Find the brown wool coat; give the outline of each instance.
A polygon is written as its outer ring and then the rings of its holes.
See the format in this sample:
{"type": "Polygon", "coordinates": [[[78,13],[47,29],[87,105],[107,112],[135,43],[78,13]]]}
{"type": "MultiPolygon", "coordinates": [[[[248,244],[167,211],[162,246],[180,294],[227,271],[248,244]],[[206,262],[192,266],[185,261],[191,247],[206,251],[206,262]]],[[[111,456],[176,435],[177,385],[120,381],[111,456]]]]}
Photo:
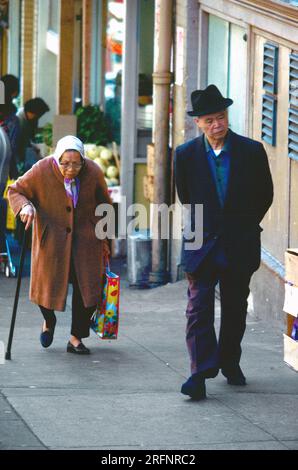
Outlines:
{"type": "Polygon", "coordinates": [[[82,297],[85,307],[89,307],[97,304],[100,297],[103,275],[103,243],[107,243],[96,238],[95,226],[99,219],[95,214],[95,209],[99,203],[111,203],[103,174],[97,164],[88,159],[80,173],[80,192],[77,206],[74,210],[71,198],[67,196],[64,186],[64,179],[59,169],[53,162],[52,157],[47,157],[35,164],[32,168],[9,187],[8,198],[15,215],[19,213],[24,203],[31,201],[36,209],[36,215],[33,226],[31,267],[30,300],[49,309],[64,311],[65,307],[68,287],[71,252],[73,256],[75,270],[82,297]]]}

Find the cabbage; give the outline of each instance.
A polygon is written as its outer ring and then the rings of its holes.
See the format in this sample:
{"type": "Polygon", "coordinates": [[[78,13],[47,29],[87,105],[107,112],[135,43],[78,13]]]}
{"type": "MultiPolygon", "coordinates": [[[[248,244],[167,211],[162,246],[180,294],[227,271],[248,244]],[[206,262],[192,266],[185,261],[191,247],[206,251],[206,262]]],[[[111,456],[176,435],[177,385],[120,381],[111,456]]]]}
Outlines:
{"type": "Polygon", "coordinates": [[[113,155],[111,150],[105,147],[104,147],[101,152],[101,158],[103,158],[105,160],[109,160],[111,159],[113,155]]]}
{"type": "Polygon", "coordinates": [[[117,178],[119,174],[118,168],[115,166],[109,166],[106,171],[106,174],[108,178],[117,178]]]}

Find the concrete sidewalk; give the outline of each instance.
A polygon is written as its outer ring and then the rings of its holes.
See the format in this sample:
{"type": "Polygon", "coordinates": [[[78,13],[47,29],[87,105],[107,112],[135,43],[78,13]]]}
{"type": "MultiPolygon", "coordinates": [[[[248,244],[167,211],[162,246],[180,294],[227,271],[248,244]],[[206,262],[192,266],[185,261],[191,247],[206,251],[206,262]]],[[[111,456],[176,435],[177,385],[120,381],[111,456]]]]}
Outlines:
{"type": "MultiPolygon", "coordinates": [[[[151,290],[131,290],[123,283],[121,295],[121,321],[118,341],[103,342],[93,334],[84,343],[93,350],[91,356],[79,357],[66,353],[70,322],[70,308],[64,313],[59,313],[54,342],[48,350],[42,349],[39,342],[41,317],[37,307],[28,301],[28,279],[24,279],[20,300],[11,360],[0,366],[0,449],[56,449],[151,450],[256,449],[270,450],[298,449],[298,375],[283,363],[282,331],[249,317],[246,334],[243,343],[242,367],[249,383],[246,387],[230,387],[222,375],[207,381],[208,400],[195,402],[180,394],[181,383],[189,376],[188,358],[184,339],[186,294],[187,283],[183,281],[151,290]]],[[[0,340],[7,342],[16,280],[0,277],[0,340]]],[[[220,309],[217,305],[217,324],[220,309]]]]}

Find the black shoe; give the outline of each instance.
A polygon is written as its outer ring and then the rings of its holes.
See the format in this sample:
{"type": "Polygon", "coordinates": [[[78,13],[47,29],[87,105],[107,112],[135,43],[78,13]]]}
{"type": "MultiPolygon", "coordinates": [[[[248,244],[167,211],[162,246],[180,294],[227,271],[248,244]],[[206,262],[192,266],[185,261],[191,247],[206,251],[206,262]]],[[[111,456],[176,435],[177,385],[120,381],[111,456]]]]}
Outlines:
{"type": "Polygon", "coordinates": [[[239,365],[237,367],[233,368],[224,368],[222,369],[222,373],[227,379],[227,383],[230,385],[245,386],[246,384],[246,379],[239,365]]]}
{"type": "Polygon", "coordinates": [[[51,345],[53,341],[55,328],[56,324],[56,316],[53,321],[53,325],[52,326],[49,330],[44,332],[42,331],[40,335],[40,342],[42,346],[42,347],[47,348],[51,345]]]}
{"type": "Polygon", "coordinates": [[[182,394],[190,396],[192,399],[197,400],[201,400],[206,398],[205,378],[198,374],[194,374],[183,384],[181,388],[181,392],[182,394]]]}
{"type": "Polygon", "coordinates": [[[219,371],[219,368],[217,367],[213,367],[215,368],[210,368],[205,370],[201,372],[202,375],[205,379],[210,378],[214,378],[218,375],[219,371]]]}
{"type": "Polygon", "coordinates": [[[90,350],[81,342],[78,346],[75,346],[69,341],[67,345],[67,352],[72,353],[83,355],[88,355],[90,354],[90,350]]]}

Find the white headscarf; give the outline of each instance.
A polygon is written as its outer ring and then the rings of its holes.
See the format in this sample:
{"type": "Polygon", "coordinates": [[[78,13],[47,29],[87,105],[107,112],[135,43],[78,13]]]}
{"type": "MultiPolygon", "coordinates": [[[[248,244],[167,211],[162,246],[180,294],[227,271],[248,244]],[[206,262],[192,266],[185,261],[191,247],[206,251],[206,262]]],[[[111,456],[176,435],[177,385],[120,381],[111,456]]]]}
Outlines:
{"type": "MultiPolygon", "coordinates": [[[[78,151],[83,159],[85,160],[84,150],[84,146],[80,139],[74,136],[69,135],[62,138],[58,141],[53,157],[58,166],[59,165],[59,161],[64,152],[68,150],[73,150],[78,151]]],[[[67,195],[72,199],[74,207],[77,206],[80,189],[80,182],[78,177],[74,178],[75,179],[64,178],[64,185],[67,195]]]]}
{"type": "Polygon", "coordinates": [[[60,139],[57,143],[57,145],[53,156],[55,160],[59,165],[59,161],[64,152],[68,150],[74,150],[78,151],[83,159],[85,159],[84,148],[82,141],[78,138],[74,136],[70,135],[69,135],[60,139]]]}

